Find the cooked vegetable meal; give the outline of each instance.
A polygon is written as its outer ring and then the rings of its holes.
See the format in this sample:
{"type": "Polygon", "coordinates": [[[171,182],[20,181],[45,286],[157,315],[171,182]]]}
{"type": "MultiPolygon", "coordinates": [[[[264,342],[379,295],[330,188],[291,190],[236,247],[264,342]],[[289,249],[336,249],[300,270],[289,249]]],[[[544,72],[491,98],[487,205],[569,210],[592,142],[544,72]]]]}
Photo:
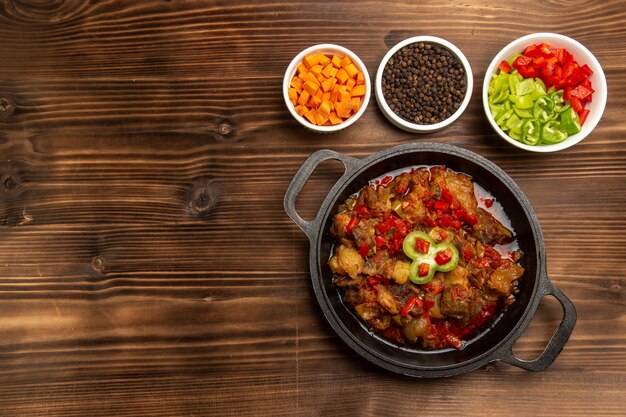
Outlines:
{"type": "Polygon", "coordinates": [[[406,347],[430,350],[452,347],[461,350],[469,340],[496,320],[503,308],[515,302],[518,280],[523,276],[524,268],[519,264],[522,254],[517,245],[513,231],[502,224],[507,221],[499,204],[467,175],[440,166],[412,168],[408,171],[374,180],[342,204],[334,217],[331,232],[336,240],[332,255],[328,263],[336,286],[342,290],[344,302],[376,333],[392,343],[406,347]]]}

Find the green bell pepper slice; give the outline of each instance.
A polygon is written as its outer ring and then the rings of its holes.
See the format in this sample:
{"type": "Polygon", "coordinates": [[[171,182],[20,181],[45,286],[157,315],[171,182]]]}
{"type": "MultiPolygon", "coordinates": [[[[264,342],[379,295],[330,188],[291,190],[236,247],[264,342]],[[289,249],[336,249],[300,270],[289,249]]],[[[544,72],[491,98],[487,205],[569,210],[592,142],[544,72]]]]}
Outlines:
{"type": "Polygon", "coordinates": [[[561,123],[560,127],[569,135],[579,133],[581,130],[581,126],[578,115],[575,110],[571,107],[561,113],[561,123]]]}
{"type": "Polygon", "coordinates": [[[544,124],[541,129],[541,140],[543,143],[552,144],[559,143],[566,139],[568,135],[561,127],[560,123],[554,120],[551,120],[544,124]]]}
{"type": "Polygon", "coordinates": [[[413,231],[407,235],[404,239],[402,248],[404,253],[413,260],[409,268],[409,279],[416,284],[424,284],[430,281],[434,276],[437,271],[448,272],[452,270],[458,265],[459,257],[459,253],[455,246],[447,242],[435,243],[433,239],[426,233],[421,231],[413,231]]]}
{"type": "Polygon", "coordinates": [[[541,127],[540,122],[536,119],[527,119],[522,122],[521,128],[521,134],[520,141],[528,145],[537,145],[541,138],[541,127]]]}
{"type": "Polygon", "coordinates": [[[546,96],[542,96],[535,101],[533,109],[533,114],[534,118],[539,120],[542,123],[555,119],[554,104],[553,100],[546,96]]]}

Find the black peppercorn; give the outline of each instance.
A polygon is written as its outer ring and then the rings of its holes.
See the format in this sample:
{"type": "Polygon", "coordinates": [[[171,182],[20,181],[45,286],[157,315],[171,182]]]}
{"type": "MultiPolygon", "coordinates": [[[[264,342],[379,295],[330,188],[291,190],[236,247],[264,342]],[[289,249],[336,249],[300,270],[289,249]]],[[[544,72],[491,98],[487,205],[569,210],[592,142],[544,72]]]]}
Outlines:
{"type": "Polygon", "coordinates": [[[403,47],[389,59],[383,71],[382,82],[382,89],[384,98],[394,113],[407,121],[418,124],[435,124],[448,118],[459,108],[466,94],[466,75],[462,64],[458,57],[445,47],[435,44],[421,42],[403,47]]]}

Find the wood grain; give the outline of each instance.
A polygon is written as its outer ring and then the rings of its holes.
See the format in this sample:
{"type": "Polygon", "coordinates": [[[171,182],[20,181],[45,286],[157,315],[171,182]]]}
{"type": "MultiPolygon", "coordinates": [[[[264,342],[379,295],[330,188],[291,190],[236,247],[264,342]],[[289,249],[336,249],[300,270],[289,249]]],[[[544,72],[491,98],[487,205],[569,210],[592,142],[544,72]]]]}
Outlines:
{"type": "MultiPolygon", "coordinates": [[[[623,1],[464,3],[385,2],[183,1],[0,0],[0,389],[2,416],[242,416],[516,415],[619,416],[626,415],[626,212],[626,125],[622,112],[626,105],[626,51],[623,40],[626,17],[623,1]],[[312,293],[308,270],[308,241],[283,212],[282,201],[286,187],[300,164],[315,150],[327,147],[360,159],[389,146],[416,141],[445,142],[465,147],[492,160],[512,176],[528,196],[541,222],[547,248],[549,278],[577,305],[578,325],[558,360],[545,372],[531,374],[500,362],[452,379],[425,381],[405,379],[379,370],[349,350],[324,321],[312,293]],[[450,128],[422,137],[397,130],[383,118],[373,98],[361,120],[346,131],[324,137],[301,129],[285,110],[280,88],[284,71],[294,55],[309,45],[325,42],[342,44],[359,54],[372,75],[389,45],[418,33],[444,37],[464,51],[474,70],[475,91],[466,113],[450,128]],[[602,63],[610,90],[605,115],[591,136],[571,149],[552,155],[529,154],[500,141],[485,122],[480,95],[485,68],[500,48],[521,35],[540,31],[560,32],[584,43],[602,63]]],[[[561,317],[558,304],[547,299],[514,351],[527,360],[539,355],[561,317]]],[[[304,217],[313,218],[328,189],[341,174],[341,164],[326,163],[313,174],[296,206],[304,217]]]]}

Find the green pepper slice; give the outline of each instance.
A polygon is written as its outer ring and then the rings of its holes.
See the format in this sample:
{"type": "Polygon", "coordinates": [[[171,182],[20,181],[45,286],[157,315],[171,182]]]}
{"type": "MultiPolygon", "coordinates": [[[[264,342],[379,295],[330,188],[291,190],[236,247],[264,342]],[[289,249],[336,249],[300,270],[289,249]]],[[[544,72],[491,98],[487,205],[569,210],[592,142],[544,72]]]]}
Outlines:
{"type": "Polygon", "coordinates": [[[548,94],[548,97],[554,102],[553,108],[555,112],[560,113],[566,110],[571,107],[570,103],[564,100],[563,96],[564,92],[563,90],[557,90],[559,91],[554,91],[548,94]]]}
{"type": "Polygon", "coordinates": [[[575,110],[571,107],[561,113],[561,128],[568,134],[575,134],[580,132],[581,128],[581,123],[580,125],[579,117],[575,110]]]}
{"type": "Polygon", "coordinates": [[[546,96],[542,96],[536,100],[534,105],[533,112],[533,116],[541,122],[543,123],[547,122],[551,120],[555,117],[554,107],[554,103],[551,99],[546,96]]]}
{"type": "Polygon", "coordinates": [[[450,243],[442,242],[438,244],[427,234],[421,231],[413,231],[406,236],[403,242],[403,250],[406,255],[413,260],[409,268],[409,279],[416,284],[424,284],[430,281],[434,276],[437,271],[446,272],[450,271],[457,266],[459,259],[459,253],[455,246],[450,243]]]}
{"type": "Polygon", "coordinates": [[[561,142],[566,139],[568,135],[561,127],[560,123],[554,120],[550,120],[542,126],[541,133],[541,141],[548,144],[553,144],[561,142]]]}
{"type": "Polygon", "coordinates": [[[530,145],[536,145],[539,143],[541,136],[541,127],[540,122],[536,119],[528,119],[524,120],[521,126],[521,135],[520,140],[524,143],[530,145]]]}

